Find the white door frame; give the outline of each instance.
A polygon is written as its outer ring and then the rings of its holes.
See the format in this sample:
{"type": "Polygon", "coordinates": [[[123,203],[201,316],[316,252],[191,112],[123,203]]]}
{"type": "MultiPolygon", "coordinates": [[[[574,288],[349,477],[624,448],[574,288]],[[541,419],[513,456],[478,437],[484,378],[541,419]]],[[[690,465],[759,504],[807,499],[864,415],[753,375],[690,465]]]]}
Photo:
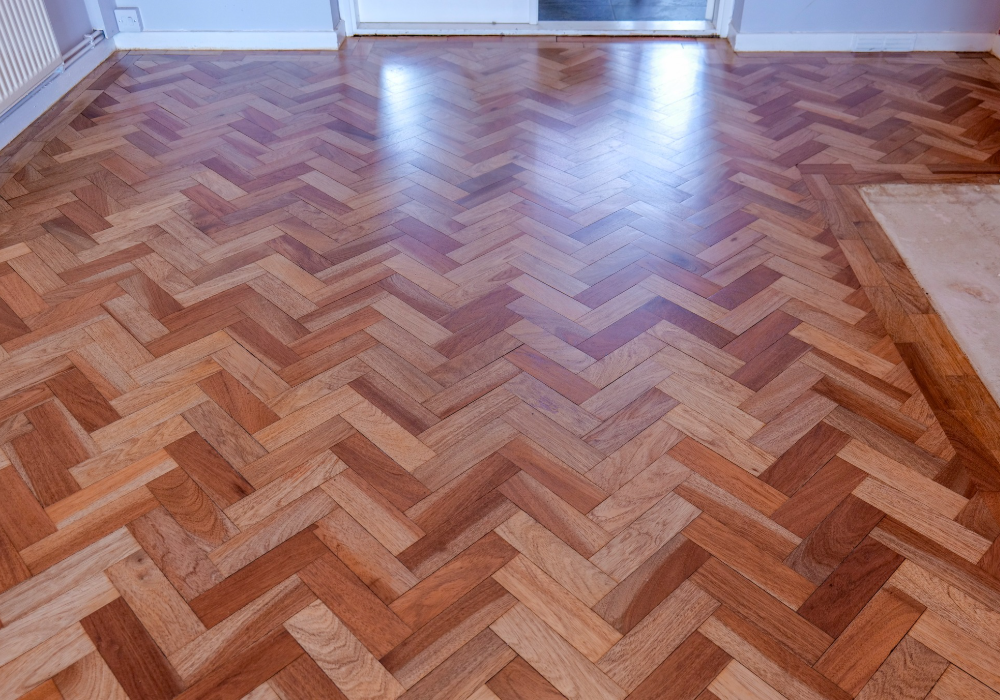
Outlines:
{"type": "Polygon", "coordinates": [[[338,0],[341,17],[345,24],[347,36],[368,35],[516,35],[536,36],[627,35],[700,36],[729,36],[734,0],[715,0],[715,20],[684,22],[545,22],[538,25],[538,0],[531,0],[531,21],[526,24],[459,24],[381,23],[361,23],[359,19],[358,0],[338,0]]]}

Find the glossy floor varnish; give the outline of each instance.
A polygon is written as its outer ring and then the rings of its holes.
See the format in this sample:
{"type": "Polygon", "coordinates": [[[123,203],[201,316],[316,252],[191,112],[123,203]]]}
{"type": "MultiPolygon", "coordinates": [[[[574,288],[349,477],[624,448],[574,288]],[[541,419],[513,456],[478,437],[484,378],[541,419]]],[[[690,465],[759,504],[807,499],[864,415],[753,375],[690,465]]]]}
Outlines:
{"type": "Polygon", "coordinates": [[[1000,169],[1000,64],[988,55],[734,55],[724,41],[350,40],[339,54],[118,54],[0,158],[0,698],[164,700],[168,698],[534,700],[550,698],[666,700],[1000,698],[1000,436],[997,408],[854,188],[873,182],[994,182],[1000,169]]]}

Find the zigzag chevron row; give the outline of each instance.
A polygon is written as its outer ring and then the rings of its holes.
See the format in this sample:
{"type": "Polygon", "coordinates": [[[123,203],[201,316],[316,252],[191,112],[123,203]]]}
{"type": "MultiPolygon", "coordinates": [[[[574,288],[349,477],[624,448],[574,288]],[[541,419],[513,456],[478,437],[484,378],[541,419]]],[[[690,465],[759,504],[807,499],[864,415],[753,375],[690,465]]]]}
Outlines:
{"type": "Polygon", "coordinates": [[[736,57],[723,41],[522,41],[352,39],[340,54],[121,54],[0,159],[0,489],[0,698],[469,699],[1000,698],[999,443],[980,436],[996,408],[849,186],[866,181],[978,179],[998,170],[1000,105],[995,59],[959,55],[736,57]],[[916,356],[934,371],[910,373],[916,356]]]}

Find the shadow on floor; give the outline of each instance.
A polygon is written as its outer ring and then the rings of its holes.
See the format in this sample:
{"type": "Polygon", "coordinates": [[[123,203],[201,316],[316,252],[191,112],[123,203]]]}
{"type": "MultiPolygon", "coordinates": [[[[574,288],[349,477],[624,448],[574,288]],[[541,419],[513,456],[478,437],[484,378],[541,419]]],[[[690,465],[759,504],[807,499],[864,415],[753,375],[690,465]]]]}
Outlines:
{"type": "Polygon", "coordinates": [[[706,5],[705,0],[540,0],[539,13],[539,21],[696,21],[705,19],[706,5]]]}

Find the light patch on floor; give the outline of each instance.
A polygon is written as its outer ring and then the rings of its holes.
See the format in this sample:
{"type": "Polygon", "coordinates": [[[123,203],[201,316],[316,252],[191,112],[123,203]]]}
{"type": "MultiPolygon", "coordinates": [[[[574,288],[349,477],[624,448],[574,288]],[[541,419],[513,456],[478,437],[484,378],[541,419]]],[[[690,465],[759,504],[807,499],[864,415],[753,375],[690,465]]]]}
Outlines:
{"type": "Polygon", "coordinates": [[[1000,403],[1000,354],[996,351],[1000,340],[1000,185],[920,185],[889,184],[861,187],[862,195],[883,228],[995,399],[1000,403]]]}

